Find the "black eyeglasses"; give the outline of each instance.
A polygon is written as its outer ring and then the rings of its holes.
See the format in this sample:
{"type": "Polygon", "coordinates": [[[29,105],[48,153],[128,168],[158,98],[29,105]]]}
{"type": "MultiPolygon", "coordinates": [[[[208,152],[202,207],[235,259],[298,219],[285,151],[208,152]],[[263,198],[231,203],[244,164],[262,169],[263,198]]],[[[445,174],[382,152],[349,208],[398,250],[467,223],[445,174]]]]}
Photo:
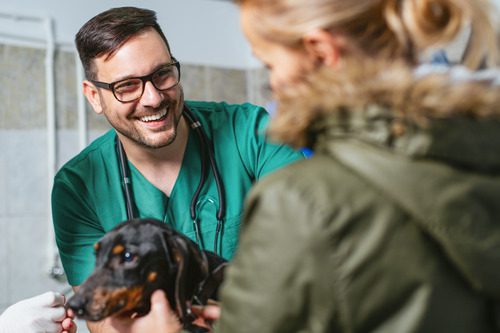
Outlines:
{"type": "Polygon", "coordinates": [[[148,81],[152,83],[155,88],[159,91],[165,91],[174,87],[180,82],[180,64],[174,57],[172,62],[164,65],[150,74],[140,77],[135,77],[108,83],[92,80],[90,80],[95,86],[112,91],[115,98],[119,101],[123,103],[131,102],[141,98],[144,92],[145,86],[148,81]]]}

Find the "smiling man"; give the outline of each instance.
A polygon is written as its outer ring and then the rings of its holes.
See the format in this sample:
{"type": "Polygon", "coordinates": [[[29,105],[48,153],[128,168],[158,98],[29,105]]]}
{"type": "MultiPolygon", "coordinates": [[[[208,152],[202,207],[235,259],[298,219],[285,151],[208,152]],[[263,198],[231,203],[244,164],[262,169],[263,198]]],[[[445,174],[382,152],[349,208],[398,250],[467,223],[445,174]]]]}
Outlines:
{"type": "MultiPolygon", "coordinates": [[[[181,80],[181,65],[174,57],[153,11],[132,7],[113,8],[92,18],[81,28],[76,37],[77,48],[85,70],[86,79],[83,83],[83,92],[96,113],[104,115],[114,129],[97,139],[64,166],[55,177],[52,199],[53,217],[59,251],[70,284],[77,288],[91,272],[94,265],[93,244],[109,230],[122,221],[138,217],[159,219],[195,240],[202,248],[216,252],[227,259],[231,259],[236,248],[244,197],[254,182],[274,170],[302,158],[301,154],[287,147],[268,143],[263,133],[268,121],[268,115],[264,109],[250,104],[232,105],[224,103],[184,101],[181,80]]],[[[104,323],[89,325],[93,332],[114,332],[104,323]]]]}

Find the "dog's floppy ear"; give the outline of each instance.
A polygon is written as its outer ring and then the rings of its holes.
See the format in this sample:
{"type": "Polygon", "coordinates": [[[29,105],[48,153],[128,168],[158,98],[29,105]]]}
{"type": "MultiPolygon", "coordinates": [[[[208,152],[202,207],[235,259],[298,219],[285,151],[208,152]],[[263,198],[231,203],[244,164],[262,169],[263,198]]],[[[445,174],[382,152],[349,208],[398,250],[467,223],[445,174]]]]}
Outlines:
{"type": "Polygon", "coordinates": [[[209,298],[210,299],[218,300],[218,291],[219,287],[222,283],[224,276],[225,270],[228,265],[227,261],[221,257],[211,252],[204,251],[207,258],[209,267],[209,276],[204,282],[197,296],[199,301],[203,304],[205,304],[209,298]]]}
{"type": "Polygon", "coordinates": [[[172,260],[176,263],[177,271],[175,278],[175,284],[174,293],[176,310],[182,321],[192,316],[190,306],[190,302],[194,294],[198,289],[201,283],[208,277],[209,273],[208,263],[204,254],[195,243],[185,236],[181,235],[170,235],[166,239],[167,245],[172,260]]]}
{"type": "Polygon", "coordinates": [[[168,271],[170,272],[174,269],[173,258],[170,252],[169,245],[167,242],[167,239],[172,236],[170,234],[166,232],[162,232],[162,234],[160,238],[160,242],[161,242],[164,254],[167,260],[166,259],[168,271]]]}

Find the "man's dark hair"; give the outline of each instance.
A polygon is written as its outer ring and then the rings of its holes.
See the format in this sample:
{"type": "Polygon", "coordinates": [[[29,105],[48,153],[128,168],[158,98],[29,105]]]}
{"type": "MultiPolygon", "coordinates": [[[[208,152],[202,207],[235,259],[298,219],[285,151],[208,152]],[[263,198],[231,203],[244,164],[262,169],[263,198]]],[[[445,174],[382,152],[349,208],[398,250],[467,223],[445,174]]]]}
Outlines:
{"type": "Polygon", "coordinates": [[[110,57],[127,41],[133,36],[145,29],[152,28],[157,31],[165,42],[170,53],[170,48],[168,42],[157,21],[156,13],[151,10],[133,7],[120,7],[110,9],[99,14],[85,23],[75,36],[75,42],[87,79],[96,79],[96,71],[93,60],[98,57],[106,54],[110,57]]]}

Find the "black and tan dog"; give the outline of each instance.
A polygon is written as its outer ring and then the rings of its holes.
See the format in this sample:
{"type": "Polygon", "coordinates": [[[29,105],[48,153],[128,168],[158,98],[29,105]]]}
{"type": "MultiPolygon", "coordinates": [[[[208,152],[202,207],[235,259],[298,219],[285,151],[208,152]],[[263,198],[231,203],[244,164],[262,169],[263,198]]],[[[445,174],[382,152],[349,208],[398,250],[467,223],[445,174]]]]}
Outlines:
{"type": "Polygon", "coordinates": [[[197,245],[187,237],[159,221],[152,219],[134,219],[120,224],[108,233],[95,245],[96,261],[94,272],[80,287],[73,297],[67,303],[79,318],[91,321],[98,321],[112,315],[142,315],[149,312],[151,293],[158,289],[164,289],[171,306],[176,312],[185,328],[194,332],[205,331],[191,322],[195,319],[191,311],[191,304],[205,304],[209,298],[216,299],[218,288],[223,278],[223,272],[227,262],[222,258],[210,252],[200,250],[197,245]]]}

